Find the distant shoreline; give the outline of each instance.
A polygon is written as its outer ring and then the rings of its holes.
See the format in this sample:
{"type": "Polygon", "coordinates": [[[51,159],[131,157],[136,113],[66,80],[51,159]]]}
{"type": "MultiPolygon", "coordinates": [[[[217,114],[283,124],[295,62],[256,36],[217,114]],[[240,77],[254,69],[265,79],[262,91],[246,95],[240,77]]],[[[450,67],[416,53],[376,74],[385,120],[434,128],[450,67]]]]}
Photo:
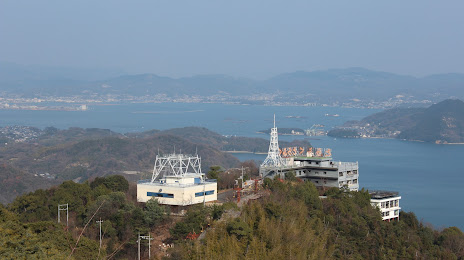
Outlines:
{"type": "Polygon", "coordinates": [[[428,143],[432,144],[441,145],[464,145],[464,142],[460,143],[442,143],[428,142],[421,140],[415,140],[401,139],[389,137],[337,137],[332,136],[330,137],[335,138],[354,139],[381,139],[394,140],[398,140],[412,142],[428,143]]]}
{"type": "Polygon", "coordinates": [[[243,151],[221,151],[223,152],[235,154],[233,153],[240,153],[255,154],[268,154],[265,152],[259,152],[243,151]]]}

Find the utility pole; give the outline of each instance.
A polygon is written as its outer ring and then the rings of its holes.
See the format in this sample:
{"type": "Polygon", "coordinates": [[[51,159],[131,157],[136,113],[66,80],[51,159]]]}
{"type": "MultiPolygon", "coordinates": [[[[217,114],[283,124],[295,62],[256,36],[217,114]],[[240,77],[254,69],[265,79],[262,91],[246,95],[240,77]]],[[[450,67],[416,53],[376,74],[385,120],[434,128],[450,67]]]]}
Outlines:
{"type": "Polygon", "coordinates": [[[242,186],[241,184],[243,190],[244,176],[244,169],[242,165],[241,171],[241,175],[242,173],[241,177],[242,181],[242,186]]]}
{"type": "Polygon", "coordinates": [[[140,260],[140,233],[138,233],[138,241],[137,239],[138,245],[138,260],[140,260]]]}
{"type": "Polygon", "coordinates": [[[141,239],[149,240],[148,241],[148,245],[149,253],[148,251],[149,258],[150,260],[151,256],[151,240],[155,239],[153,237],[152,239],[149,232],[148,236],[141,236],[139,232],[138,237],[138,260],[140,260],[140,245],[141,239]]]}
{"type": "Polygon", "coordinates": [[[136,259],[140,260],[140,232],[139,233],[139,239],[137,239],[137,240],[139,247],[138,251],[139,253],[138,255],[139,257],[136,259]]]}
{"type": "Polygon", "coordinates": [[[101,217],[99,221],[96,221],[96,223],[99,223],[99,227],[100,233],[99,232],[100,236],[100,249],[102,245],[102,231],[101,227],[103,220],[102,222],[101,217]]]}
{"type": "Polygon", "coordinates": [[[67,204],[58,204],[58,223],[60,223],[61,222],[60,217],[60,211],[64,211],[65,209],[66,213],[66,227],[68,227],[68,211],[69,205],[67,204]]]}

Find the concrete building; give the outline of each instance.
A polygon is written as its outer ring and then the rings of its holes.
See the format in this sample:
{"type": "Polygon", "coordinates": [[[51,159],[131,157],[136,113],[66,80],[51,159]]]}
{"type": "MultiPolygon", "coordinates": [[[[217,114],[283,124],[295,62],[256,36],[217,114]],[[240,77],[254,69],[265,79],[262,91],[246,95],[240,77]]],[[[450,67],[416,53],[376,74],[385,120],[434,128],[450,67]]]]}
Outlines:
{"type": "Polygon", "coordinates": [[[345,188],[351,191],[358,191],[359,187],[359,183],[358,162],[340,162],[332,161],[332,158],[328,157],[293,156],[288,158],[287,167],[282,168],[283,175],[289,171],[295,172],[295,176],[306,181],[310,181],[316,185],[314,186],[327,187],[345,188]]]}
{"type": "Polygon", "coordinates": [[[143,180],[138,182],[137,187],[137,201],[142,202],[146,202],[152,198],[156,198],[160,204],[182,206],[208,202],[217,200],[217,184],[216,180],[206,180],[204,175],[201,171],[201,159],[197,156],[191,156],[180,154],[173,154],[166,156],[157,156],[151,180],[143,180]]]}
{"type": "Polygon", "coordinates": [[[313,182],[316,186],[323,187],[330,187],[345,188],[355,192],[359,189],[359,183],[358,162],[336,162],[332,160],[332,156],[331,149],[313,148],[306,149],[301,147],[291,147],[280,149],[278,142],[278,132],[275,123],[275,116],[274,118],[274,126],[271,130],[269,150],[268,155],[264,162],[260,166],[260,176],[270,178],[277,176],[284,178],[287,173],[294,172],[297,177],[307,181],[313,182]]]}
{"type": "Polygon", "coordinates": [[[398,192],[384,191],[372,191],[368,193],[370,193],[371,199],[371,205],[380,209],[382,217],[382,220],[386,221],[397,220],[399,221],[400,203],[401,196],[399,196],[398,192]]]}

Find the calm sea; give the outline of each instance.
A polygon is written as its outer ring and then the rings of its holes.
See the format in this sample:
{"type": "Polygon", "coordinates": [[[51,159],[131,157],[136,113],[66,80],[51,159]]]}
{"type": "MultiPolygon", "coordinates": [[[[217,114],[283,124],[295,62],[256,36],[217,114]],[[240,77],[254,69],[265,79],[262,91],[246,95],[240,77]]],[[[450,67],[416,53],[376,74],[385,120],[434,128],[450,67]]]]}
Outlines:
{"type": "MultiPolygon", "coordinates": [[[[152,129],[165,129],[190,126],[202,126],[224,135],[231,135],[268,138],[268,136],[255,132],[272,127],[273,114],[276,114],[277,127],[294,127],[306,129],[315,124],[324,124],[327,130],[348,120],[358,120],[379,110],[369,109],[357,109],[322,107],[290,107],[282,106],[276,107],[212,104],[163,103],[165,104],[135,104],[90,106],[90,110],[81,112],[53,111],[24,111],[0,110],[0,126],[13,125],[24,125],[40,127],[54,126],[58,128],[66,128],[74,126],[85,128],[106,128],[121,133],[145,131],[152,129]],[[338,118],[326,115],[339,114],[338,118]]],[[[464,173],[460,163],[464,156],[464,145],[440,145],[384,139],[335,139],[327,136],[309,140],[314,146],[332,148],[334,159],[342,161],[359,161],[360,186],[369,189],[397,190],[402,195],[401,206],[403,210],[415,212],[419,219],[432,224],[436,227],[457,226],[464,231],[464,205],[461,201],[464,181],[464,173]]],[[[266,155],[236,154],[240,160],[252,159],[263,160],[266,155]]],[[[286,140],[305,137],[281,136],[280,138],[286,140]]]]}

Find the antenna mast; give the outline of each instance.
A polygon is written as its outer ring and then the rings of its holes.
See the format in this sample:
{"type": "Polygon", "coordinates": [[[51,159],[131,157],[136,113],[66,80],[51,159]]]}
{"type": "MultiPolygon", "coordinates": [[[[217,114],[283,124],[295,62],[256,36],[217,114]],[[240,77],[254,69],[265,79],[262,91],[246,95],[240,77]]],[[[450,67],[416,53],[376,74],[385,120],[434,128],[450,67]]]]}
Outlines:
{"type": "Polygon", "coordinates": [[[201,159],[198,155],[192,156],[193,155],[175,154],[171,154],[166,156],[157,156],[155,162],[152,177],[151,184],[160,176],[184,176],[190,174],[201,174],[201,159]]]}
{"type": "Polygon", "coordinates": [[[280,153],[278,141],[278,131],[275,125],[275,113],[274,115],[274,126],[271,130],[270,135],[270,142],[268,154],[266,158],[262,164],[261,163],[261,167],[278,167],[283,165],[284,163],[283,159],[281,158],[280,153]]]}

